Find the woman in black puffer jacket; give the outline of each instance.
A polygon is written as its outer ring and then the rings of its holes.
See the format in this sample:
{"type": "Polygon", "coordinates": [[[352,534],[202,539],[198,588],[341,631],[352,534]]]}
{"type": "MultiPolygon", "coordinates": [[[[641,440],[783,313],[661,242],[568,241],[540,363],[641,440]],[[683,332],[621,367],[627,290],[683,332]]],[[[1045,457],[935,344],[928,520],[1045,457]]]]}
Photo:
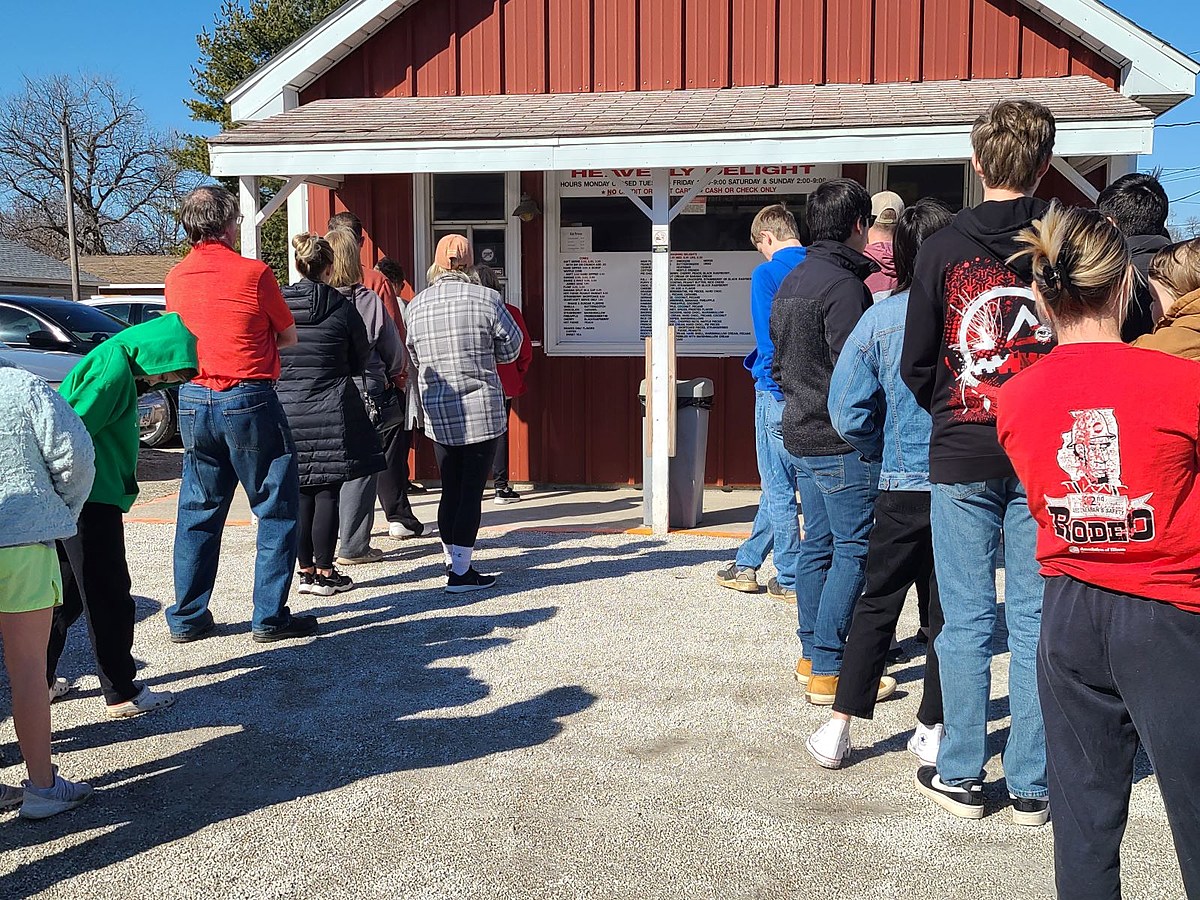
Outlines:
{"type": "Polygon", "coordinates": [[[338,530],[338,497],[343,482],[380,471],[385,465],[379,440],[366,412],[354,376],[362,376],[370,354],[366,328],[353,303],[326,283],[333,260],[331,246],[317,234],[304,233],[293,238],[297,267],[304,277],[282,291],[296,322],[299,344],[281,351],[281,373],[277,392],[288,417],[296,447],[301,489],[299,517],[300,592],[328,596],[350,589],[354,583],[336,570],[333,563],[338,530]]]}

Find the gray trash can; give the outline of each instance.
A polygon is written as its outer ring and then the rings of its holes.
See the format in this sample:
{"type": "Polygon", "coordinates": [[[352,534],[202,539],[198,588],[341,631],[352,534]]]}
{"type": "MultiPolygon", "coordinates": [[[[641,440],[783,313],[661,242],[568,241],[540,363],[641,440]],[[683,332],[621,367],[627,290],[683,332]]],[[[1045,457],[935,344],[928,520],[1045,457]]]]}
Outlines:
{"type": "MultiPolygon", "coordinates": [[[[703,493],[707,446],[709,412],[713,406],[714,382],[706,378],[677,381],[676,454],[669,462],[669,525],[673,528],[694,528],[700,524],[703,513],[703,493]]],[[[643,487],[645,520],[650,521],[652,506],[652,460],[647,456],[646,430],[643,426],[643,487]]],[[[646,410],[647,382],[643,380],[638,388],[644,420],[646,410]]]]}

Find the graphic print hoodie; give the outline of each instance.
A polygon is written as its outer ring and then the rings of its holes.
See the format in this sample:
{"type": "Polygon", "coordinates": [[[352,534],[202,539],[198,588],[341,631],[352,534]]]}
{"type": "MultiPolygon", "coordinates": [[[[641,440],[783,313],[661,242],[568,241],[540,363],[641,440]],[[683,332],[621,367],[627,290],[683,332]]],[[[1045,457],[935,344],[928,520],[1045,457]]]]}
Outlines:
{"type": "Polygon", "coordinates": [[[1048,205],[1039,199],[1023,198],[1009,201],[990,201],[959,213],[952,224],[926,240],[918,255],[908,308],[901,374],[921,406],[932,413],[933,429],[930,447],[930,480],[934,483],[962,483],[1014,476],[1013,467],[996,439],[997,404],[1001,385],[1053,349],[1052,331],[1038,319],[1030,284],[1031,272],[1024,258],[1010,266],[1005,261],[1020,249],[1014,237],[1043,214],[1048,205]]]}

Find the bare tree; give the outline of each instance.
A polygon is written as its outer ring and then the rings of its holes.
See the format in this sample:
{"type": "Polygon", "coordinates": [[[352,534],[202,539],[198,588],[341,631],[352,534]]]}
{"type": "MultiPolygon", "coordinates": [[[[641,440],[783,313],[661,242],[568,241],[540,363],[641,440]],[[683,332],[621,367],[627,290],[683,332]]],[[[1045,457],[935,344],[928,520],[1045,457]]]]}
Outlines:
{"type": "Polygon", "coordinates": [[[182,239],[175,214],[189,178],[171,156],[178,138],[150,127],[142,110],[112,79],[96,76],[56,76],[39,80],[25,79],[24,89],[0,104],[0,234],[24,242],[60,258],[66,255],[67,235],[61,160],[61,122],[67,116],[74,161],[73,191],[79,251],[86,254],[171,252],[182,239]]]}

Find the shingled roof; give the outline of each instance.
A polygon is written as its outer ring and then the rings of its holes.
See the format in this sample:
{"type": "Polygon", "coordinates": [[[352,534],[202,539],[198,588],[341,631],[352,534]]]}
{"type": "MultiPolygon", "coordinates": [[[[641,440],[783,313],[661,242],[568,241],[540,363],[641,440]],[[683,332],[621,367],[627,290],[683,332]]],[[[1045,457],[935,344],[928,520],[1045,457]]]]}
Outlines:
{"type": "Polygon", "coordinates": [[[160,255],[90,255],[80,257],[80,265],[99,277],[102,284],[109,285],[162,285],[166,275],[179,261],[177,257],[160,255]]]}
{"type": "MultiPolygon", "coordinates": [[[[70,284],[70,269],[68,265],[18,242],[0,236],[0,282],[18,284],[70,284]]],[[[80,278],[81,284],[98,285],[102,283],[101,279],[81,268],[80,278]]]]}

